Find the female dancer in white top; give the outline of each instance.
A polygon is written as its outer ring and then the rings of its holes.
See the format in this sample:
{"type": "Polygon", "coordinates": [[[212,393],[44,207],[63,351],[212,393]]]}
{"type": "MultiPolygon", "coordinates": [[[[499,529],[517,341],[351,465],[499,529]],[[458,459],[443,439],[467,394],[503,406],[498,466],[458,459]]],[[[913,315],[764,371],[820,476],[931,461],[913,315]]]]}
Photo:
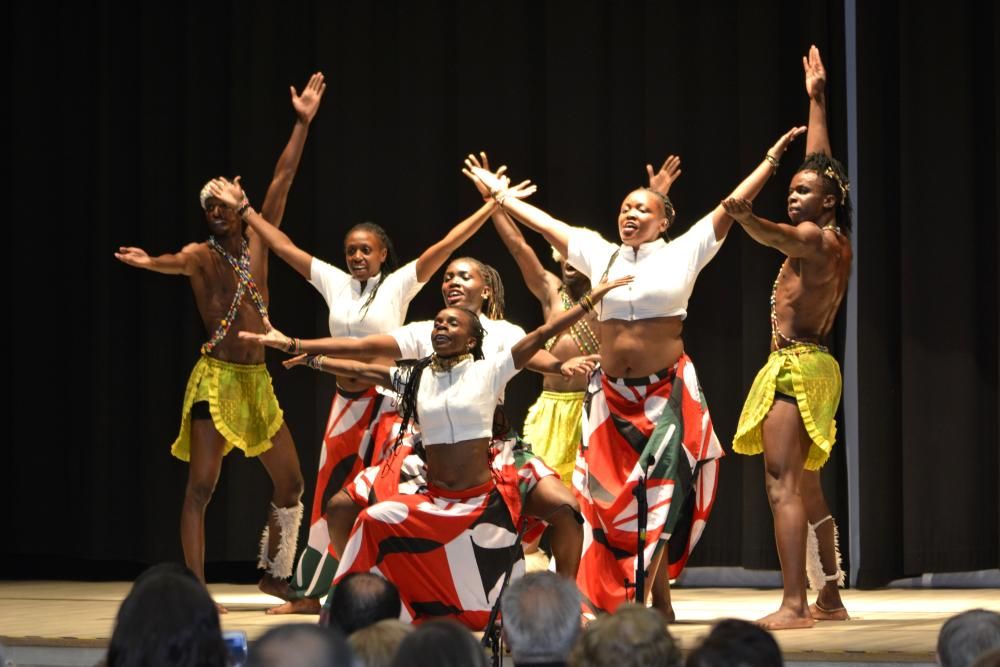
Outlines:
{"type": "MultiPolygon", "coordinates": [[[[667,569],[658,566],[667,553],[670,575],[677,576],[699,538],[710,513],[718,474],[717,459],[723,455],[681,335],[688,299],[699,271],[714,257],[733,222],[721,205],[669,244],[662,237],[675,218],[670,198],[644,187],[633,191],[623,200],[618,220],[620,243],[610,243],[594,231],[569,226],[528,203],[507,196],[503,180],[467,160],[467,175],[484,183],[507,212],[542,236],[593,283],[629,274],[635,276],[635,282],[607,298],[599,310],[601,369],[592,377],[585,404],[583,444],[573,480],[585,520],[584,549],[577,581],[586,602],[594,611],[614,611],[630,593],[623,581],[638,581],[637,559],[622,554],[636,554],[640,535],[637,485],[646,485],[646,503],[643,580],[652,583],[653,604],[672,620],[667,569]]],[[[806,128],[793,128],[776,142],[762,162],[729,196],[752,200],[767,181],[786,148],[806,128]]]]}
{"type": "MultiPolygon", "coordinates": [[[[253,212],[246,216],[247,222],[271,249],[317,289],[328,305],[330,336],[357,338],[394,331],[403,324],[410,301],[453,252],[480,228],[495,206],[488,202],[452,228],[444,238],[427,248],[417,259],[397,268],[393,243],[381,226],[367,221],[353,226],[343,239],[347,273],[299,248],[286,233],[253,212]]],[[[364,468],[380,461],[385,445],[391,443],[398,417],[393,396],[378,391],[372,384],[349,377],[338,377],[321,449],[310,519],[309,539],[296,564],[291,582],[273,584],[265,591],[288,601],[267,611],[272,614],[297,613],[320,613],[320,598],[328,592],[337,564],[329,551],[326,505],[330,498],[364,468]]],[[[243,195],[238,185],[218,181],[217,195],[229,204],[238,205],[243,195]]],[[[374,359],[390,364],[391,357],[374,359]]]]}

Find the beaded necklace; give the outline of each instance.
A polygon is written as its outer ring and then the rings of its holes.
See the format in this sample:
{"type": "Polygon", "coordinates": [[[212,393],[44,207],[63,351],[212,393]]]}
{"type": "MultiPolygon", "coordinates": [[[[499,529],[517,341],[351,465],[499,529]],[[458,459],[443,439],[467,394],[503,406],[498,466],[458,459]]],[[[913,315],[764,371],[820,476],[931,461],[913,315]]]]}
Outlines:
{"type": "Polygon", "coordinates": [[[238,308],[243,299],[245,291],[249,291],[252,300],[262,318],[266,318],[268,314],[267,308],[250,271],[250,255],[246,238],[241,239],[241,253],[238,259],[234,257],[223,248],[213,236],[209,236],[208,245],[230,264],[237,276],[237,286],[233,300],[225,317],[220,322],[210,340],[201,346],[201,352],[208,355],[225,337],[228,333],[236,316],[238,308]]]}
{"type": "MultiPolygon", "coordinates": [[[[590,324],[588,319],[581,319],[569,327],[567,334],[585,355],[600,354],[600,343],[590,324]]],[[[573,308],[575,304],[564,285],[558,289],[564,311],[573,308]]],[[[550,350],[560,336],[554,336],[547,341],[545,345],[546,350],[550,350]]]]}
{"type": "MultiPolygon", "coordinates": [[[[819,347],[824,351],[828,351],[826,347],[810,341],[801,341],[784,335],[780,329],[776,309],[776,295],[778,286],[781,278],[784,264],[781,265],[773,285],[770,300],[770,314],[772,347],[779,348],[779,342],[783,342],[789,345],[807,345],[819,347]]],[[[831,223],[820,229],[825,230],[830,230],[840,235],[843,233],[837,225],[831,223]]]]}
{"type": "Polygon", "coordinates": [[[466,353],[452,357],[441,357],[435,353],[431,356],[430,367],[434,372],[447,372],[465,360],[473,360],[472,353],[466,353]]]}

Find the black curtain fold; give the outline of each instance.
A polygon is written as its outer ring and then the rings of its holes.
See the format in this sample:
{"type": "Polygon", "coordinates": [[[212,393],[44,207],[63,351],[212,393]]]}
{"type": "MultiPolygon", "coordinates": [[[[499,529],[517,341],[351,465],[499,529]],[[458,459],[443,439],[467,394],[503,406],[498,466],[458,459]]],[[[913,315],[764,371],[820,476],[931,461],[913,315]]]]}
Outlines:
{"type": "MultiPolygon", "coordinates": [[[[186,280],[130,269],[111,257],[119,245],[138,245],[157,255],[206,237],[197,191],[212,176],[241,174],[252,202],[260,201],[294,121],[287,90],[322,69],[329,83],[285,211],[284,228],[301,247],[340,264],[343,232],[353,223],[371,219],[387,228],[403,261],[411,259],[479,205],[478,196],[458,170],[465,153],[487,149],[493,162],[541,185],[533,200],[555,216],[614,236],[618,202],[670,153],[682,155],[684,174],[672,191],[680,234],[727,195],[781,133],[808,120],[800,59],[812,42],[821,47],[829,73],[830,125],[835,155],[846,157],[845,29],[842,2],[543,2],[480,2],[301,2],[287,3],[11,4],[11,316],[10,435],[0,454],[10,479],[4,490],[10,535],[0,553],[13,576],[127,576],[140,564],[181,557],[177,526],[187,467],[169,456],[184,386],[203,336],[186,280]]],[[[860,249],[854,279],[859,287],[862,580],[871,585],[924,568],[996,567],[1000,529],[997,513],[997,194],[996,13],[992,6],[950,4],[944,19],[914,6],[859,3],[860,249]],[[934,26],[938,50],[924,47],[934,26]]],[[[782,258],[734,229],[718,256],[701,275],[691,300],[685,338],[727,451],[746,390],[768,351],[768,292],[782,258]]],[[[723,462],[715,512],[690,564],[777,568],[760,459],[729,455],[723,462]]],[[[260,464],[229,455],[207,517],[207,558],[212,565],[236,562],[249,574],[270,491],[260,464]]],[[[330,377],[280,369],[278,353],[268,363],[305,471],[307,505],[332,388],[330,377]]],[[[326,308],[314,290],[277,258],[270,259],[271,317],[286,332],[306,336],[326,331],[326,308]]],[[[488,223],[460,252],[497,265],[507,285],[508,318],[529,328],[540,324],[540,310],[488,223]]],[[[765,217],[784,219],[784,191],[804,151],[800,140],[754,206],[765,217]]],[[[848,533],[846,449],[839,443],[823,475],[845,541],[848,533]]],[[[509,413],[518,424],[540,387],[540,378],[523,372],[507,393],[509,413]]],[[[410,305],[409,320],[430,318],[442,302],[435,277],[410,305]]],[[[539,237],[526,233],[545,262],[550,253],[539,237]]],[[[834,349],[844,350],[842,321],[834,333],[834,349]]]]}

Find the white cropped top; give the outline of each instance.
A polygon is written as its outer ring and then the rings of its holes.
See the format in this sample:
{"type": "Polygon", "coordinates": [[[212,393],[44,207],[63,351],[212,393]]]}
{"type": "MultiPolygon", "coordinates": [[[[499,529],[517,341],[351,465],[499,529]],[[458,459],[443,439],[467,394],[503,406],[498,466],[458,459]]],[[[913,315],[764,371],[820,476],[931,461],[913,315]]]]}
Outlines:
{"type": "Polygon", "coordinates": [[[329,325],[331,337],[358,337],[389,332],[402,325],[410,302],[416,295],[424,284],[417,280],[416,259],[386,276],[367,312],[363,312],[363,307],[375,285],[382,279],[382,273],[367,280],[363,291],[359,282],[349,274],[313,256],[309,282],[320,292],[329,307],[329,325]]]}
{"type": "MultiPolygon", "coordinates": [[[[459,442],[476,438],[491,437],[495,406],[508,381],[518,373],[509,350],[503,353],[475,361],[468,359],[445,371],[434,371],[429,367],[424,369],[417,395],[417,413],[424,446],[459,442]]],[[[390,370],[393,388],[401,393],[407,373],[395,367],[390,370]]]]}
{"type": "Polygon", "coordinates": [[[668,243],[661,238],[641,245],[637,250],[625,244],[617,245],[607,241],[594,231],[582,228],[572,228],[568,241],[568,262],[591,279],[592,284],[599,282],[614,254],[619,251],[608,271],[608,280],[634,275],[633,283],[609,291],[598,306],[599,320],[624,320],[629,321],[674,316],[686,318],[688,301],[699,272],[714,257],[724,240],[716,240],[711,213],[693,225],[687,232],[668,243]]]}
{"type": "MultiPolygon", "coordinates": [[[[480,313],[479,318],[486,333],[482,346],[484,357],[488,359],[509,353],[510,349],[520,340],[525,337],[526,332],[519,326],[503,320],[493,320],[480,313]]],[[[418,359],[434,353],[431,341],[434,323],[429,320],[410,323],[391,333],[400,349],[400,359],[418,359]]],[[[504,401],[504,388],[502,387],[495,403],[504,401]]]]}

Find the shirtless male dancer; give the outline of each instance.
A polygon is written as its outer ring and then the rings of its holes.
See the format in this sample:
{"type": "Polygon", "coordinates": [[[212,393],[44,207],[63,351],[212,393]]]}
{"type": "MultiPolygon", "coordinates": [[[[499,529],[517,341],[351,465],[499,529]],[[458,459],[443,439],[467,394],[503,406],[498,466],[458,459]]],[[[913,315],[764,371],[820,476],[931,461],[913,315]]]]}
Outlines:
{"type": "MultiPolygon", "coordinates": [[[[261,544],[259,566],[266,570],[259,587],[268,593],[291,574],[302,510],[303,479],[295,446],[275,397],[260,345],[238,338],[239,331],[263,332],[268,302],[268,250],[258,234],[244,226],[240,216],[249,208],[249,202],[238,212],[211,195],[207,184],[199,196],[210,234],[208,242],[187,244],[180,252],[152,257],[138,247],[121,247],[115,257],[127,265],[166,274],[188,276],[201,320],[212,338],[202,346],[200,358],[189,379],[184,400],[180,433],[170,452],[191,465],[181,512],[181,540],[186,564],[204,585],[205,512],[219,477],[224,456],[235,446],[249,457],[258,457],[272,480],[274,490],[261,544]]],[[[310,125],[326,87],[322,73],[313,74],[301,95],[291,86],[291,101],[297,116],[292,134],[275,167],[273,177],[261,207],[261,214],[275,225],[280,225],[289,191],[300,161],[310,125]]]]}
{"type": "Polygon", "coordinates": [[[755,216],[748,201],[728,198],[722,205],[754,240],[783,252],[787,257],[780,269],[771,296],[771,355],[752,385],[734,439],[734,450],[742,454],[764,454],[766,488],[773,515],[776,541],[783,577],[783,598],[779,609],[757,621],[768,630],[812,627],[816,620],[848,620],[838,589],[843,580],[835,527],[820,485],[819,469],[828,457],[836,436],[835,415],[842,391],[839,364],[822,344],[830,331],[847,287],[851,264],[849,184],[843,166],[832,157],[826,122],[825,90],[826,74],[817,48],[813,45],[803,63],[810,107],[805,160],[788,188],[787,210],[790,224],[776,224],[755,216]],[[806,604],[806,574],[819,595],[813,605],[806,604]]]}

